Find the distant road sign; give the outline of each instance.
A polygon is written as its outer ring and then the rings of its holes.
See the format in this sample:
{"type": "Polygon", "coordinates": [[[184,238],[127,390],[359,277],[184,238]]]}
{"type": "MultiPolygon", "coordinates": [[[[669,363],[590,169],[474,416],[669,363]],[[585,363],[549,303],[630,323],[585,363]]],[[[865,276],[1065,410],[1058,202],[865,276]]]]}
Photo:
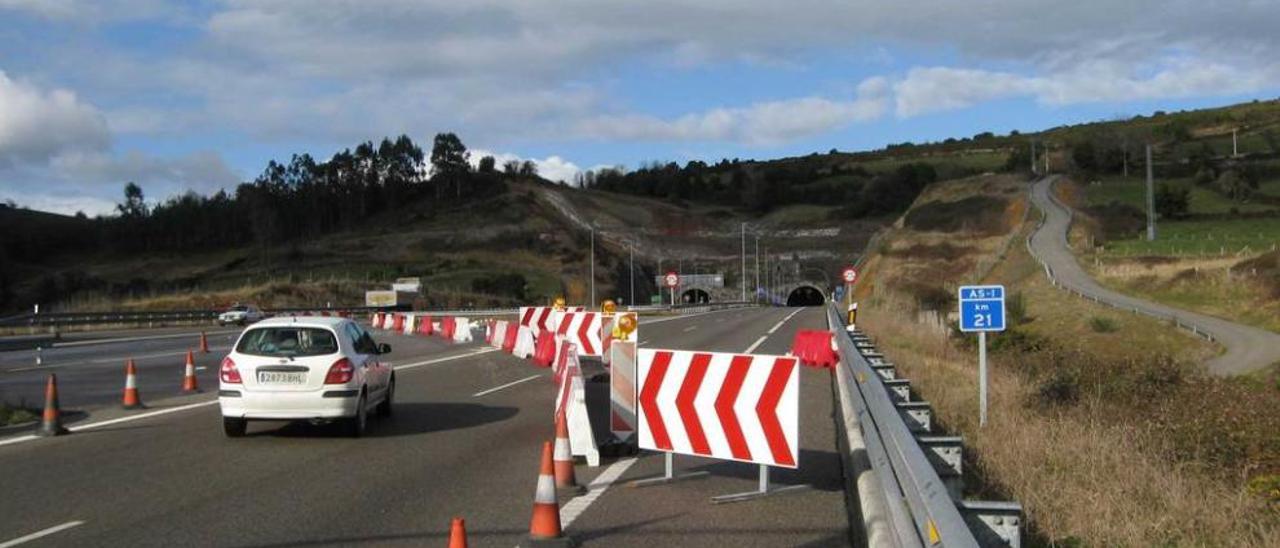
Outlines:
{"type": "Polygon", "coordinates": [[[845,268],[842,272],[842,277],[843,281],[847,284],[852,284],[856,282],[858,274],[856,268],[850,266],[845,268]]]}
{"type": "Polygon", "coordinates": [[[959,301],[960,329],[964,332],[972,332],[1001,331],[1005,330],[1005,287],[998,285],[988,286],[961,286],[958,291],[959,301]]]}
{"type": "Polygon", "coordinates": [[[665,285],[670,288],[674,288],[679,286],[679,275],[675,272],[668,272],[664,277],[665,285]]]}

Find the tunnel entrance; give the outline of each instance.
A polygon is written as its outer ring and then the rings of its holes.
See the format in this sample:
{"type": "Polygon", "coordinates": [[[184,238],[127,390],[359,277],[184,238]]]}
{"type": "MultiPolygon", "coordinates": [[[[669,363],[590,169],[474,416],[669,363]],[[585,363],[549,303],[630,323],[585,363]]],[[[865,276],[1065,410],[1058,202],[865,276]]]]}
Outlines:
{"type": "Polygon", "coordinates": [[[707,291],[700,289],[690,289],[684,292],[683,291],[681,298],[683,303],[690,304],[701,304],[710,302],[710,296],[707,291]]]}
{"type": "Polygon", "coordinates": [[[809,286],[800,286],[791,291],[787,299],[787,306],[794,307],[822,306],[825,302],[825,297],[823,293],[815,287],[809,286]]]}

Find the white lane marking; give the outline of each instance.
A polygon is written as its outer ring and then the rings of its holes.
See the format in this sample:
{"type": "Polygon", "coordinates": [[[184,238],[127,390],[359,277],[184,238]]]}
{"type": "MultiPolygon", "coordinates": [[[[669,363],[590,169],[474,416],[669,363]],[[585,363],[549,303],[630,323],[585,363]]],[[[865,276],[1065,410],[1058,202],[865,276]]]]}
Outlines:
{"type": "Polygon", "coordinates": [[[743,351],[743,354],[749,354],[753,352],[757,348],[767,339],[768,335],[763,335],[752,344],[748,348],[743,351]]]}
{"type": "Polygon", "coordinates": [[[43,365],[39,366],[9,369],[5,370],[6,373],[13,373],[31,371],[39,370],[52,369],[62,367],[62,365],[43,365]]]}
{"type": "Polygon", "coordinates": [[[487,353],[499,350],[495,348],[482,348],[479,350],[466,353],[428,360],[401,365],[394,366],[394,370],[398,371],[436,364],[487,353]]]}
{"type": "MultiPolygon", "coordinates": [[[[188,351],[180,351],[174,352],[162,353],[138,356],[130,356],[93,360],[87,363],[100,363],[123,362],[131,359],[138,361],[156,358],[178,356],[185,356],[188,351]]],[[[223,348],[219,347],[211,347],[210,353],[220,353],[225,350],[229,351],[230,347],[223,348]]],[[[192,350],[193,354],[200,354],[192,350]]]]}
{"type": "Polygon", "coordinates": [[[194,370],[201,371],[208,369],[206,366],[198,366],[194,368],[196,369],[194,370]]]}
{"type": "Polygon", "coordinates": [[[630,467],[638,461],[633,457],[617,461],[604,470],[588,487],[588,493],[574,498],[565,504],[561,506],[561,517],[562,527],[567,528],[626,471],[630,467]]]}
{"type": "Polygon", "coordinates": [[[800,312],[804,310],[804,308],[799,308],[788,315],[769,330],[768,329],[767,334],[772,334],[793,317],[800,312]]]}
{"type": "Polygon", "coordinates": [[[471,397],[479,397],[505,389],[540,377],[542,375],[534,375],[508,383],[476,393],[471,397]]]}
{"type": "MultiPolygon", "coordinates": [[[[51,345],[52,348],[63,348],[129,342],[168,339],[176,338],[193,337],[198,339],[200,332],[192,332],[179,334],[133,337],[82,341],[62,342],[56,342],[51,345]]],[[[241,330],[232,330],[228,331],[206,332],[206,336],[210,336],[237,333],[241,330]]]]}
{"type": "MultiPolygon", "coordinates": [[[[133,415],[87,424],[67,427],[68,430],[73,432],[140,420],[153,417],[218,404],[218,399],[206,401],[133,415]]],[[[395,370],[409,369],[417,367],[441,363],[483,354],[497,349],[488,348],[478,351],[417,362],[395,367],[395,370]]],[[[0,446],[20,443],[40,439],[34,435],[26,435],[0,440],[0,446]]]]}
{"type": "Polygon", "coordinates": [[[8,548],[22,544],[47,536],[69,529],[79,526],[85,523],[84,521],[71,521],[17,538],[6,542],[0,543],[0,548],[8,548]]]}
{"type": "Polygon", "coordinates": [[[676,320],[692,318],[710,314],[714,314],[728,311],[743,310],[741,309],[723,309],[721,310],[714,310],[705,312],[675,316],[663,317],[657,319],[647,320],[642,317],[640,323],[642,326],[676,320]]]}
{"type": "Polygon", "coordinates": [[[681,330],[685,333],[687,333],[697,329],[698,325],[694,325],[681,330]]]}

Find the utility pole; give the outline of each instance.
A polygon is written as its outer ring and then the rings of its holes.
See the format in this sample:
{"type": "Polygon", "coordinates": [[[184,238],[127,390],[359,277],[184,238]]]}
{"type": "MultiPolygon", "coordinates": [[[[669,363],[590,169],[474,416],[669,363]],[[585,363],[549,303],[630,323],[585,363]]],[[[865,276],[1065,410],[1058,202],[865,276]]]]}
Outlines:
{"type": "Polygon", "coordinates": [[[1151,145],[1147,144],[1145,149],[1146,165],[1146,179],[1147,183],[1146,187],[1147,217],[1147,241],[1154,241],[1156,237],[1154,201],[1153,171],[1151,145]]]}
{"type": "Polygon", "coordinates": [[[1048,147],[1046,144],[1044,147],[1044,151],[1042,154],[1044,167],[1043,174],[1048,176],[1049,172],[1049,152],[1048,147]]]}
{"type": "Polygon", "coordinates": [[[590,301],[587,309],[589,310],[595,306],[596,300],[594,270],[595,259],[594,256],[594,226],[590,226],[591,245],[590,260],[590,301]]]}
{"type": "Polygon", "coordinates": [[[1030,143],[1030,164],[1031,170],[1033,174],[1037,174],[1036,155],[1036,149],[1035,142],[1033,139],[1030,143]]]}
{"type": "Polygon", "coordinates": [[[741,301],[746,302],[746,278],[747,280],[745,269],[746,262],[745,261],[745,234],[746,224],[745,222],[741,224],[741,251],[740,255],[741,259],[741,301]]]}
{"type": "Polygon", "coordinates": [[[630,247],[630,299],[629,301],[631,306],[636,306],[635,295],[635,278],[634,255],[634,243],[632,243],[630,247]]]}
{"type": "Polygon", "coordinates": [[[753,292],[753,301],[759,303],[760,274],[760,270],[759,235],[756,233],[755,240],[755,288],[753,292]]]}
{"type": "Polygon", "coordinates": [[[1233,150],[1232,157],[1238,157],[1239,153],[1238,154],[1237,137],[1237,129],[1232,129],[1232,140],[1233,150]]]}
{"type": "Polygon", "coordinates": [[[1126,180],[1129,176],[1128,163],[1128,142],[1127,138],[1124,138],[1122,146],[1122,154],[1123,172],[1123,176],[1126,180]]]}

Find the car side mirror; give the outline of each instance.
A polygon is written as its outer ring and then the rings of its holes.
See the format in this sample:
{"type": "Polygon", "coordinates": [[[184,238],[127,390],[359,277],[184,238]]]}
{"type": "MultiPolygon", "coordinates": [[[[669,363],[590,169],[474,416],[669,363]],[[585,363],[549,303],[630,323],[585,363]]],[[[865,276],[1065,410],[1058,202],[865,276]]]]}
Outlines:
{"type": "Polygon", "coordinates": [[[382,343],[377,345],[378,354],[389,354],[392,350],[389,344],[382,343]]]}

